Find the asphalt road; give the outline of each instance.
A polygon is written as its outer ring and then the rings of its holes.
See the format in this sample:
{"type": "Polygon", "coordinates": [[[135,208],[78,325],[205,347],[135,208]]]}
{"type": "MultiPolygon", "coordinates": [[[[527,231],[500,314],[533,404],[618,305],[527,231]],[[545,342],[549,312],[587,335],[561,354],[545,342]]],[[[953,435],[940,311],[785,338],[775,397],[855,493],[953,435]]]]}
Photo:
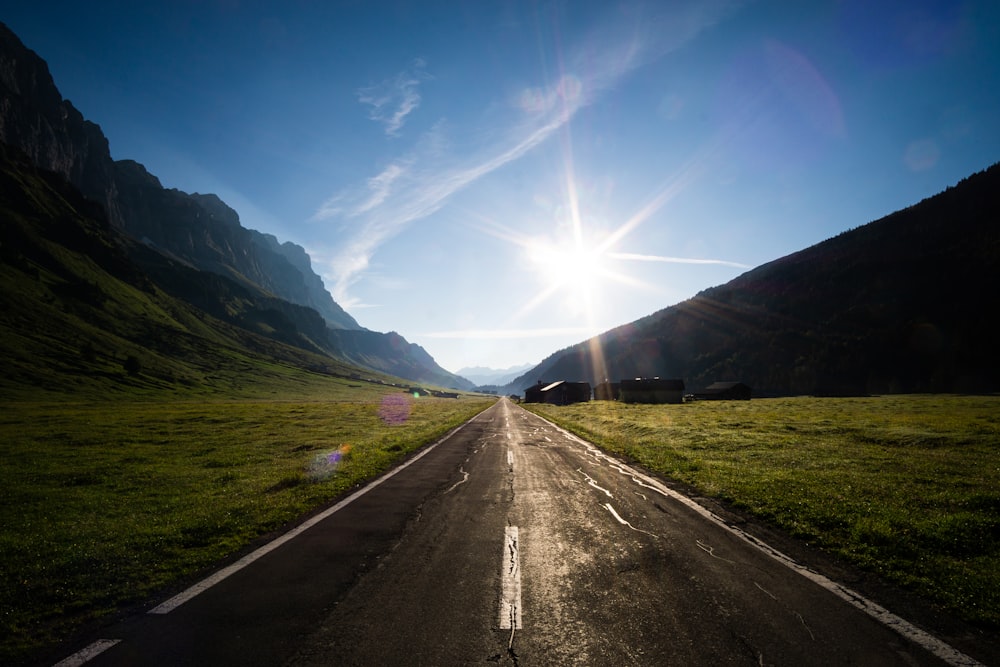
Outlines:
{"type": "Polygon", "coordinates": [[[758,541],[664,485],[503,399],[379,483],[344,501],[202,584],[103,630],[64,665],[656,665],[914,665],[977,664],[973,659],[758,541]]]}

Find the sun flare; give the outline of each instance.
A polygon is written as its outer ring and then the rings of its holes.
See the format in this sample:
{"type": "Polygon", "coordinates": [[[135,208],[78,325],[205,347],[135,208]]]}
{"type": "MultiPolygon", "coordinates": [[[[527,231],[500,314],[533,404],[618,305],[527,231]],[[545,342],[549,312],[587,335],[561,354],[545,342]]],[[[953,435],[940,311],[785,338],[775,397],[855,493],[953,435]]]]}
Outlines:
{"type": "Polygon", "coordinates": [[[602,260],[602,255],[597,249],[579,244],[556,244],[546,241],[535,241],[528,247],[528,256],[546,279],[546,283],[560,286],[576,282],[592,272],[601,268],[602,260]]]}
{"type": "Polygon", "coordinates": [[[596,295],[597,277],[606,271],[605,263],[606,257],[600,248],[581,242],[557,243],[547,240],[535,240],[528,245],[527,254],[540,276],[544,289],[551,293],[558,292],[563,295],[564,303],[574,311],[589,311],[592,307],[596,295]]]}

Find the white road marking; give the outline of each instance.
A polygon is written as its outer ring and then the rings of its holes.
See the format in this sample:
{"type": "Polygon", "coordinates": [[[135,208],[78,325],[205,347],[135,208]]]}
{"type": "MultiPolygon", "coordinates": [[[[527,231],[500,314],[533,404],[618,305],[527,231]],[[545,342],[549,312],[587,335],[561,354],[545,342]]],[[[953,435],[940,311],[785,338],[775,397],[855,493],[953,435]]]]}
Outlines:
{"type": "MultiPolygon", "coordinates": [[[[856,592],[798,563],[788,556],[739,528],[726,523],[723,519],[695,501],[667,487],[658,480],[637,471],[600,450],[581,438],[553,424],[554,428],[570,440],[584,447],[587,453],[597,459],[602,459],[623,475],[630,476],[636,484],[679,502],[748,543],[773,559],[837,596],[877,621],[930,652],[953,667],[985,667],[983,664],[856,592]]],[[[605,507],[624,523],[610,505],[606,503],[605,507]]]]}
{"type": "Polygon", "coordinates": [[[499,621],[501,629],[523,629],[522,621],[521,600],[521,576],[519,560],[519,532],[517,526],[506,526],[505,531],[505,536],[501,567],[502,571],[502,587],[499,611],[499,621]]]}
{"type": "Polygon", "coordinates": [[[513,453],[511,449],[507,449],[507,462],[509,467],[513,467],[513,453]]]}
{"type": "Polygon", "coordinates": [[[331,516],[417,461],[426,455],[461,429],[464,424],[454,429],[413,457],[326,510],[299,525],[228,566],[221,569],[182,592],[150,610],[148,614],[167,614],[191,599],[288,542],[307,530],[331,516]]]}
{"type": "Polygon", "coordinates": [[[121,639],[102,639],[96,641],[87,647],[62,660],[54,665],[54,667],[79,667],[110,648],[120,643],[121,639]]]}

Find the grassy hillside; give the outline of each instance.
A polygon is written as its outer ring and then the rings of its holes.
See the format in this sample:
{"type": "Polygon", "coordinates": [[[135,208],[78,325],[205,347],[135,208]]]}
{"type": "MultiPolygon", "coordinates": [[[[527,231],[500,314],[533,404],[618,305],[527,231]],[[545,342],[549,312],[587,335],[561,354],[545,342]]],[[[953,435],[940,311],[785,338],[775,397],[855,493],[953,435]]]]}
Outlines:
{"type": "MultiPolygon", "coordinates": [[[[0,145],[0,298],[0,362],[6,370],[0,377],[0,397],[29,397],[54,393],[78,396],[133,395],[167,390],[182,395],[238,390],[252,393],[254,382],[298,384],[304,370],[346,376],[358,370],[317,351],[313,353],[267,336],[267,312],[250,324],[244,315],[239,326],[212,316],[181,299],[168,295],[127,257],[124,246],[130,242],[109,227],[100,208],[82,197],[58,176],[35,169],[11,148],[0,145]]],[[[226,307],[237,314],[248,302],[235,292],[226,307]]],[[[201,274],[180,265],[174,276],[201,274]]],[[[280,326],[280,316],[271,314],[272,326],[280,326]]]]}

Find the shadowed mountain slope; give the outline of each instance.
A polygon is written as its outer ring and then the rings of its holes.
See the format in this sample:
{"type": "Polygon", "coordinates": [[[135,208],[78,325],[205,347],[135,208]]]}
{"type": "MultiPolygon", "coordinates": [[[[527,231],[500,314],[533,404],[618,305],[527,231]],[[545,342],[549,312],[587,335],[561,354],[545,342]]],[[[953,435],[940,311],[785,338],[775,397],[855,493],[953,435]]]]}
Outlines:
{"type": "MultiPolygon", "coordinates": [[[[181,265],[175,266],[146,248],[133,248],[159,262],[159,271],[147,272],[126,251],[133,242],[110,225],[101,206],[87,199],[58,174],[37,169],[22,152],[0,143],[0,310],[0,362],[5,370],[0,376],[0,394],[8,397],[37,395],[39,391],[81,396],[171,390],[193,393],[238,389],[266,375],[311,371],[346,376],[358,369],[332,358],[293,325],[278,335],[281,311],[269,312],[260,296],[227,279],[181,265]],[[161,279],[173,289],[188,283],[202,298],[219,300],[203,310],[159,287],[161,279]],[[212,280],[225,283],[224,288],[201,289],[201,283],[212,280]],[[217,318],[205,312],[213,309],[225,315],[217,318]]],[[[297,308],[322,322],[316,312],[270,297],[283,308],[297,308]]]]}
{"type": "Polygon", "coordinates": [[[892,393],[896,392],[979,392],[1000,390],[1000,348],[996,345],[992,302],[1000,287],[1000,165],[995,165],[916,205],[745,273],[726,284],[702,292],[688,300],[554,354],[503,389],[517,393],[541,380],[585,380],[593,383],[642,376],[683,378],[689,390],[703,388],[716,381],[737,380],[752,386],[756,395],[892,393]]]}
{"type": "MultiPolygon", "coordinates": [[[[87,120],[57,90],[45,62],[0,23],[0,140],[27,157],[28,163],[62,177],[89,199],[101,206],[102,213],[93,212],[124,238],[117,242],[136,266],[149,273],[164,292],[190,303],[225,322],[314,353],[326,354],[343,362],[381,372],[394,372],[411,381],[468,389],[472,384],[444,370],[419,346],[398,343],[399,336],[365,330],[331,298],[303,248],[241,226],[237,213],[215,195],[186,193],[165,187],[137,161],[111,159],[108,143],[99,126],[87,120]],[[332,331],[357,331],[344,350],[332,331]]],[[[66,248],[73,253],[74,238],[66,237],[66,248]]]]}

